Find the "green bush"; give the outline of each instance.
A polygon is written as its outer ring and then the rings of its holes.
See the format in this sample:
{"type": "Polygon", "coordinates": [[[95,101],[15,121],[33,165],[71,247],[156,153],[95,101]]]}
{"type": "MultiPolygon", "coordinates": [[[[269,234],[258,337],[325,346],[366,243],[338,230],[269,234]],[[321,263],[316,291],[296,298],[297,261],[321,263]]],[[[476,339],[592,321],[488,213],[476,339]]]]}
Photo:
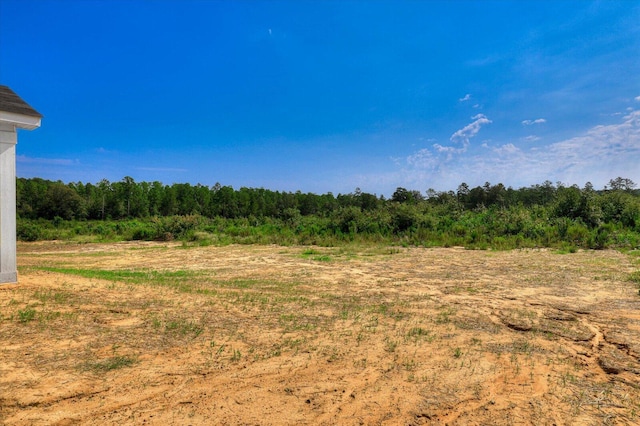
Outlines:
{"type": "Polygon", "coordinates": [[[604,249],[608,247],[610,243],[610,238],[613,228],[613,226],[609,224],[606,224],[599,227],[591,233],[589,240],[589,248],[596,249],[604,249]]]}
{"type": "Polygon", "coordinates": [[[41,240],[44,234],[41,227],[35,224],[29,222],[19,221],[17,225],[16,232],[17,239],[21,241],[30,242],[41,240]]]}
{"type": "Polygon", "coordinates": [[[574,223],[568,227],[567,231],[566,236],[567,241],[577,246],[582,246],[586,244],[589,240],[590,236],[590,232],[588,228],[584,225],[580,223],[574,223]]]}

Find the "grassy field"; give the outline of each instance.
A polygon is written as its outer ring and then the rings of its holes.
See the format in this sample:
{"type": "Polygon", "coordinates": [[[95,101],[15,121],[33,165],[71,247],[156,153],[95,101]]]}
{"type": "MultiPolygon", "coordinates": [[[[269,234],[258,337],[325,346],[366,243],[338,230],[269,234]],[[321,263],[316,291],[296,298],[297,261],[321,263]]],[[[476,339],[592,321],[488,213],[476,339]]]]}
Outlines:
{"type": "Polygon", "coordinates": [[[596,251],[560,252],[552,250],[477,251],[458,248],[404,248],[370,245],[348,245],[332,248],[243,245],[222,247],[146,242],[102,244],[40,242],[19,244],[20,284],[0,286],[0,423],[11,425],[52,424],[394,424],[639,424],[640,420],[640,259],[639,252],[596,251]]]}

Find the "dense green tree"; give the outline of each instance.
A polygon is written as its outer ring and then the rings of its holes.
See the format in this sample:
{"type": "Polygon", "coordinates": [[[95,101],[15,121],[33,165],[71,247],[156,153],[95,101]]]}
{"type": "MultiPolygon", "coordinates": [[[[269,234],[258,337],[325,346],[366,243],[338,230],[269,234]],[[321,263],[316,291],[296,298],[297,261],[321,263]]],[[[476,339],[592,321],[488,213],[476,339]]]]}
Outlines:
{"type": "Polygon", "coordinates": [[[177,192],[175,186],[165,186],[163,190],[162,196],[160,202],[160,214],[163,216],[169,216],[177,214],[178,210],[177,192]]]}
{"type": "Polygon", "coordinates": [[[636,186],[635,182],[627,178],[618,177],[609,181],[609,189],[615,191],[625,191],[629,192],[633,190],[636,186]]]}
{"type": "Polygon", "coordinates": [[[154,216],[159,216],[161,213],[162,205],[162,201],[164,197],[164,187],[161,182],[155,181],[150,184],[143,184],[143,187],[147,186],[146,192],[148,201],[149,215],[154,216]]]}
{"type": "Polygon", "coordinates": [[[413,203],[418,202],[424,200],[420,192],[416,190],[408,190],[399,186],[393,194],[392,193],[391,201],[402,203],[413,203]]]}
{"type": "MultiPolygon", "coordinates": [[[[61,220],[116,220],[153,218],[135,232],[135,239],[193,237],[193,230],[210,220],[209,229],[225,229],[226,224],[232,224],[227,234],[248,237],[258,231],[247,231],[248,226],[277,230],[307,243],[317,243],[323,238],[396,238],[416,244],[425,244],[434,239],[445,245],[487,245],[490,241],[497,246],[517,246],[524,241],[531,245],[549,246],[560,241],[581,247],[600,248],[618,244],[628,247],[640,246],[640,192],[636,191],[634,181],[622,178],[612,179],[604,190],[596,190],[588,181],[583,188],[547,181],[542,184],[516,189],[488,183],[472,188],[463,182],[455,191],[426,190],[426,198],[418,191],[398,187],[390,199],[363,192],[358,188],[352,193],[338,195],[272,191],[267,189],[242,187],[238,190],[218,183],[211,188],[202,185],[180,184],[164,185],[160,182],[136,182],[128,176],[115,183],[104,179],[96,184],[77,182],[67,184],[37,178],[16,180],[18,217],[20,221],[47,219],[59,224],[61,220]]],[[[36,227],[21,226],[19,235],[28,240],[40,238],[36,227]]],[[[128,227],[119,225],[112,228],[106,223],[97,227],[106,235],[128,227]]]]}
{"type": "Polygon", "coordinates": [[[39,216],[48,219],[53,219],[59,217],[66,220],[79,219],[85,216],[83,209],[83,200],[74,189],[67,186],[60,182],[56,182],[48,188],[39,212],[39,216]]]}

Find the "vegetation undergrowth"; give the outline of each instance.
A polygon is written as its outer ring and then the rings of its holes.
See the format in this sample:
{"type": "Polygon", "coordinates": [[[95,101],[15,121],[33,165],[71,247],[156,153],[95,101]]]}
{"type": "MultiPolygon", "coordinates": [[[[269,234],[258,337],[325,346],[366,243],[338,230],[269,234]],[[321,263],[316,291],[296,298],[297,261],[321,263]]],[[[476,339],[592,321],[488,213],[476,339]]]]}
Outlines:
{"type": "MultiPolygon", "coordinates": [[[[213,245],[243,244],[311,245],[327,247],[342,246],[349,243],[401,246],[445,247],[460,246],[470,249],[490,249],[501,250],[518,248],[553,247],[561,253],[571,253],[581,249],[617,248],[624,251],[640,248],[640,193],[629,179],[616,178],[600,192],[588,184],[583,188],[547,182],[518,190],[488,183],[473,189],[462,183],[456,191],[438,192],[430,189],[424,195],[418,191],[398,188],[390,199],[359,191],[335,196],[331,194],[292,193],[217,185],[210,188],[201,185],[179,184],[164,186],[158,182],[137,183],[127,176],[122,182],[92,184],[52,182],[40,179],[18,179],[18,239],[23,241],[66,240],[79,242],[148,241],[183,241],[185,247],[213,245]]],[[[332,260],[319,253],[318,261],[332,260]]]]}

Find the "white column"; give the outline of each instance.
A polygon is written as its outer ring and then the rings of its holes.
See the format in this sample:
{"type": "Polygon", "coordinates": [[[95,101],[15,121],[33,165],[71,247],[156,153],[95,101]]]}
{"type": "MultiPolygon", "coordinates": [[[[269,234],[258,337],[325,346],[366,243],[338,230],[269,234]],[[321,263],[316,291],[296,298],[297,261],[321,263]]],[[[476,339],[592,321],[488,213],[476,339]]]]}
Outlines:
{"type": "Polygon", "coordinates": [[[17,136],[15,126],[8,124],[0,123],[0,284],[5,283],[17,283],[16,238],[16,180],[15,157],[15,148],[17,141],[17,136]]]}

